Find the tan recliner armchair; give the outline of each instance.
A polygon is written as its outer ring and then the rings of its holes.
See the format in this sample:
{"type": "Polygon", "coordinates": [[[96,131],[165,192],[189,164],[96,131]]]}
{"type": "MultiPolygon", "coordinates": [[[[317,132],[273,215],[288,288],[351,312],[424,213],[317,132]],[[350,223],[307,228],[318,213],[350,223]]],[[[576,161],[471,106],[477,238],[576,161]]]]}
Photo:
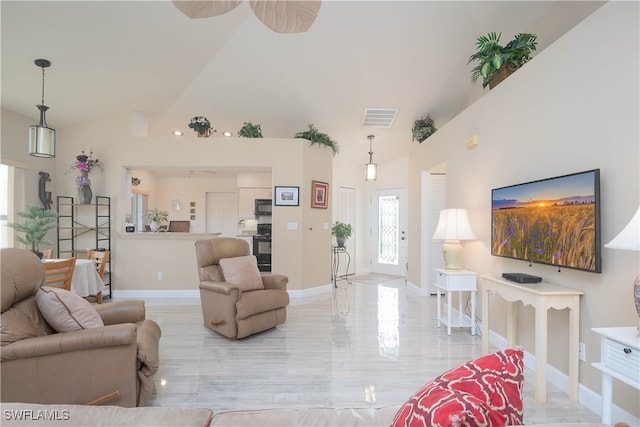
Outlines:
{"type": "Polygon", "coordinates": [[[0,250],[0,291],[1,303],[0,326],[0,346],[1,401],[6,402],[20,402],[50,404],[87,404],[92,402],[129,407],[142,406],[153,393],[153,375],[157,372],[159,365],[158,349],[161,332],[159,326],[151,320],[145,320],[144,301],[122,301],[94,306],[106,326],[57,334],[47,322],[38,308],[35,296],[44,279],[45,274],[42,262],[31,252],[21,249],[5,248],[0,250]]]}
{"type": "Polygon", "coordinates": [[[252,334],[273,328],[284,323],[286,319],[286,308],[289,303],[289,296],[286,289],[288,278],[281,274],[261,273],[264,289],[241,291],[237,285],[226,282],[219,263],[221,259],[251,255],[248,242],[242,239],[225,237],[195,241],[196,254],[200,283],[201,300],[204,322],[204,326],[230,339],[244,338],[252,334]]]}

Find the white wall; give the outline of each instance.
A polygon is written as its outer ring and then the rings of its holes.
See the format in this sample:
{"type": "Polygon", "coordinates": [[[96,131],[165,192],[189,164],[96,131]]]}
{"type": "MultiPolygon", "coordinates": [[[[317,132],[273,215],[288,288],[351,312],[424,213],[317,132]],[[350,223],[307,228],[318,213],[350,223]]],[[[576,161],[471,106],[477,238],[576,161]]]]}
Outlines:
{"type": "MultiPolygon", "coordinates": [[[[420,225],[420,173],[444,161],[447,171],[447,207],[467,207],[478,240],[464,244],[464,267],[485,274],[497,276],[508,269],[542,276],[546,281],[582,291],[581,306],[580,341],[586,344],[587,362],[580,362],[580,383],[600,394],[600,374],[590,363],[600,360],[599,339],[590,328],[636,325],[638,320],[632,300],[632,283],[640,268],[638,253],[602,249],[602,275],[535,264],[530,268],[526,262],[490,256],[490,189],[595,168],[601,169],[602,221],[602,242],[606,243],[623,227],[637,209],[640,199],[639,62],[639,6],[637,2],[610,2],[592,15],[475,103],[422,144],[413,147],[411,155],[410,222],[420,225]],[[466,148],[465,141],[474,134],[479,134],[479,145],[471,150],[466,148]]],[[[567,373],[566,349],[567,313],[552,310],[550,314],[549,363],[567,373]]],[[[517,333],[527,351],[533,352],[533,311],[528,307],[520,310],[517,333]]],[[[638,417],[639,392],[618,383],[614,387],[615,402],[638,417]]],[[[504,307],[497,298],[491,298],[492,328],[504,336],[504,307]]],[[[414,243],[410,245],[411,260],[415,266],[421,258],[420,247],[414,243]]],[[[410,280],[416,284],[420,279],[420,271],[412,268],[410,280]]]]}
{"type": "MultiPolygon", "coordinates": [[[[131,136],[131,115],[123,112],[74,126],[57,129],[58,145],[55,159],[44,160],[28,157],[26,135],[29,122],[22,116],[3,110],[2,125],[2,155],[11,160],[28,164],[30,176],[37,176],[38,169],[51,172],[53,195],[76,195],[75,175],[64,173],[80,151],[93,151],[104,165],[104,171],[91,176],[93,195],[110,195],[112,202],[112,257],[114,268],[114,290],[197,290],[197,276],[194,262],[195,254],[192,250],[177,250],[169,264],[154,256],[154,251],[165,250],[167,245],[155,247],[151,240],[137,241],[137,237],[123,232],[130,200],[123,197],[123,179],[126,179],[125,168],[133,170],[157,167],[218,167],[228,170],[272,170],[272,185],[300,186],[301,201],[310,199],[311,180],[307,176],[309,169],[313,170],[313,179],[331,182],[332,173],[331,150],[300,139],[263,139],[174,137],[158,138],[140,138],[131,136]],[[156,273],[161,271],[176,280],[158,281],[156,273]],[[41,165],[47,165],[49,169],[40,169],[41,165]]],[[[274,237],[273,270],[289,276],[289,289],[298,290],[330,283],[330,271],[318,272],[315,265],[330,265],[330,233],[319,233],[316,237],[316,245],[303,246],[303,227],[304,213],[309,207],[301,202],[301,207],[275,207],[272,219],[274,226],[274,237]],[[296,230],[286,230],[289,222],[296,222],[300,227],[296,230]],[[308,267],[304,262],[313,262],[308,267]]],[[[331,220],[331,209],[314,210],[314,224],[316,231],[331,220]]],[[[37,178],[25,187],[29,200],[37,201],[37,178]]],[[[150,193],[149,206],[170,203],[171,198],[155,200],[155,196],[150,193]]],[[[160,185],[157,179],[153,186],[160,185]]]]}

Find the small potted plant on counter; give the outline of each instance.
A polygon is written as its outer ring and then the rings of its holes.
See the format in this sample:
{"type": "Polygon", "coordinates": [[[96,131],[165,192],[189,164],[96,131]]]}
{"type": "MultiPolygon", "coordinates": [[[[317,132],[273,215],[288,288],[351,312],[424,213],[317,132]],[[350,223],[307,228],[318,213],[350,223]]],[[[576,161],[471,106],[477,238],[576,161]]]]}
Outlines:
{"type": "Polygon", "coordinates": [[[16,237],[17,240],[27,246],[30,251],[42,258],[42,252],[40,252],[40,245],[49,243],[46,239],[47,231],[57,228],[57,221],[58,213],[51,210],[46,210],[36,206],[30,206],[27,210],[16,214],[25,220],[20,223],[10,223],[6,225],[25,235],[16,237]]]}
{"type": "Polygon", "coordinates": [[[353,231],[350,224],[343,223],[337,220],[332,227],[332,235],[336,236],[336,240],[338,247],[344,247],[347,238],[351,236],[353,231]]]}
{"type": "Polygon", "coordinates": [[[154,208],[145,213],[145,218],[149,225],[152,232],[156,232],[160,228],[160,224],[164,222],[168,222],[169,215],[168,211],[162,210],[154,208]]]}

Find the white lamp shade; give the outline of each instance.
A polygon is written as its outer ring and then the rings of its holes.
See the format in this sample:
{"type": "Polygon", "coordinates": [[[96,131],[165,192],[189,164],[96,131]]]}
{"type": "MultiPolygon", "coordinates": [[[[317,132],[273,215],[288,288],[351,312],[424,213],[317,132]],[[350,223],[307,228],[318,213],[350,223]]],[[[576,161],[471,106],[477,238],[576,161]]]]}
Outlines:
{"type": "Polygon", "coordinates": [[[29,127],[29,153],[31,156],[42,157],[55,157],[55,130],[51,128],[37,125],[33,125],[29,127]]]}
{"type": "Polygon", "coordinates": [[[640,251],[640,206],[635,214],[626,226],[622,230],[622,231],[609,242],[604,245],[606,248],[629,250],[640,251]]]}
{"type": "Polygon", "coordinates": [[[365,181],[376,181],[377,177],[377,165],[374,163],[367,163],[365,166],[365,170],[366,174],[365,181]]]}
{"type": "Polygon", "coordinates": [[[440,216],[438,225],[434,233],[432,238],[436,240],[474,240],[476,238],[471,228],[467,211],[464,209],[445,209],[440,211],[440,216]]]}

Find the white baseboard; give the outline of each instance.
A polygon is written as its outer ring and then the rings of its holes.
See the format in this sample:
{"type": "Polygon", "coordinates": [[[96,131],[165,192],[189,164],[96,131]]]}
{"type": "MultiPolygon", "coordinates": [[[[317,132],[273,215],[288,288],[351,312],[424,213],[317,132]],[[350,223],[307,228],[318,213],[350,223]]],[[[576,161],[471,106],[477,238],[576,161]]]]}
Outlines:
{"type": "Polygon", "coordinates": [[[114,298],[121,299],[150,299],[173,298],[200,298],[200,294],[199,290],[114,290],[112,293],[114,298]]]}
{"type": "Polygon", "coordinates": [[[290,297],[291,298],[301,298],[313,296],[331,292],[333,285],[332,283],[328,284],[306,289],[298,290],[287,289],[290,297]]]}
{"type": "MultiPolygon", "coordinates": [[[[579,383],[578,388],[578,402],[598,415],[602,416],[602,400],[601,395],[579,383]]],[[[547,365],[546,371],[547,377],[547,381],[568,395],[568,390],[569,380],[568,375],[559,370],[551,365],[547,365]]],[[[631,426],[640,426],[640,418],[637,418],[632,414],[614,404],[611,409],[612,415],[614,422],[624,421],[631,426]]],[[[490,330],[489,337],[490,344],[502,350],[507,347],[507,339],[490,330]]],[[[526,368],[535,372],[535,356],[525,350],[524,355],[524,363],[526,368]]]]}
{"type": "MultiPolygon", "coordinates": [[[[119,299],[153,299],[176,298],[200,298],[200,294],[199,290],[113,290],[113,297],[119,299]]],[[[289,296],[292,298],[300,298],[318,295],[321,294],[331,292],[333,284],[329,284],[307,289],[299,290],[288,290],[289,296]]]]}
{"type": "Polygon", "coordinates": [[[410,292],[414,295],[421,296],[429,296],[429,289],[420,287],[409,281],[407,281],[407,285],[409,292],[410,292]]]}

